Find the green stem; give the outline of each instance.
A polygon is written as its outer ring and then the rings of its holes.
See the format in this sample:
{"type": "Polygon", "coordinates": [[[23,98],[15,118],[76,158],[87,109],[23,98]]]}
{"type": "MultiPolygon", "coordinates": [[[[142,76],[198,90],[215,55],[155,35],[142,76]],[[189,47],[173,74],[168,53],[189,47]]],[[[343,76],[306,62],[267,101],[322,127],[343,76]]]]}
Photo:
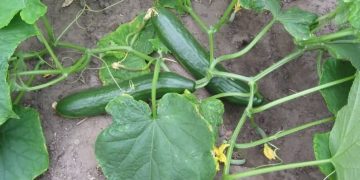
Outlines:
{"type": "Polygon", "coordinates": [[[186,9],[186,12],[190,14],[190,15],[193,19],[198,25],[202,31],[206,33],[208,32],[208,29],[207,24],[206,26],[203,20],[202,20],[198,14],[194,11],[192,7],[186,6],[185,11],[186,9]]]}
{"type": "Polygon", "coordinates": [[[154,60],[155,58],[152,57],[145,54],[141,52],[136,50],[129,46],[111,46],[113,47],[103,48],[98,48],[89,50],[90,52],[90,53],[94,54],[103,53],[109,51],[116,51],[116,50],[129,52],[132,53],[141,58],[144,59],[149,62],[154,60]]]}
{"type": "Polygon", "coordinates": [[[275,70],[289,62],[297,58],[303,54],[305,50],[303,49],[299,49],[301,50],[297,50],[274,64],[263,71],[254,77],[254,81],[258,81],[275,70]]]}
{"type": "Polygon", "coordinates": [[[222,93],[218,94],[208,97],[208,99],[217,99],[225,97],[235,96],[242,97],[250,97],[250,94],[248,93],[230,92],[225,92],[227,93],[222,93]]]}
{"type": "Polygon", "coordinates": [[[11,57],[9,60],[9,62],[13,61],[17,59],[18,59],[18,55],[16,54],[21,54],[22,58],[26,59],[30,59],[36,57],[45,55],[48,52],[47,49],[43,49],[43,50],[32,52],[22,53],[24,52],[15,53],[15,56],[11,57]]]}
{"type": "Polygon", "coordinates": [[[54,70],[37,70],[27,71],[21,72],[17,72],[16,75],[22,76],[33,75],[37,75],[52,74],[52,75],[55,74],[61,74],[64,72],[61,70],[56,69],[54,70]]]}
{"type": "Polygon", "coordinates": [[[212,65],[214,68],[216,65],[216,64],[226,60],[234,59],[242,56],[248,52],[263,38],[273,25],[276,21],[274,18],[272,21],[263,28],[251,42],[252,43],[248,44],[245,48],[240,51],[236,53],[224,55],[217,58],[212,65]]]}
{"type": "Polygon", "coordinates": [[[355,33],[355,31],[353,29],[349,28],[347,29],[346,29],[336,32],[320,36],[311,38],[307,40],[302,41],[298,42],[302,45],[308,45],[321,43],[329,41],[336,39],[337,39],[348,36],[356,34],[355,33]]]}
{"type": "Polygon", "coordinates": [[[55,41],[55,37],[53,29],[46,15],[45,16],[41,16],[43,17],[41,18],[45,28],[47,32],[49,38],[51,42],[54,42],[55,41]]]}
{"type": "Polygon", "coordinates": [[[209,82],[209,78],[205,77],[205,78],[200,79],[196,81],[195,89],[200,89],[206,86],[209,82]]]}
{"type": "MultiPolygon", "coordinates": [[[[18,95],[17,94],[15,101],[14,99],[13,104],[17,105],[25,94],[25,91],[20,91],[18,95]]],[[[28,86],[30,86],[34,80],[35,79],[35,75],[31,75],[26,84],[28,86]]],[[[41,62],[40,60],[36,65],[34,69],[37,70],[40,68],[41,64],[43,64],[42,60],[41,62]]]]}
{"type": "Polygon", "coordinates": [[[332,163],[331,159],[326,159],[324,160],[319,160],[303,162],[287,164],[283,165],[275,166],[264,168],[256,169],[245,172],[240,173],[231,175],[225,175],[224,178],[226,180],[238,179],[246,177],[258,175],[278,171],[290,169],[306,167],[311,166],[315,166],[319,165],[332,163]]]}
{"type": "Polygon", "coordinates": [[[214,35],[215,31],[214,33],[212,26],[208,32],[209,45],[210,51],[210,64],[212,64],[214,60],[214,53],[215,49],[214,46],[215,48],[214,43],[214,35]]]}
{"type": "Polygon", "coordinates": [[[220,19],[214,26],[215,31],[218,32],[223,25],[227,22],[228,22],[229,17],[238,0],[232,0],[230,4],[225,11],[223,15],[220,19]]]}
{"type": "Polygon", "coordinates": [[[49,53],[52,58],[53,62],[55,63],[56,67],[62,70],[63,68],[62,64],[61,63],[50,46],[47,41],[46,39],[39,28],[38,27],[37,25],[34,25],[36,31],[40,40],[45,46],[49,53]]]}
{"type": "Polygon", "coordinates": [[[282,131],[271,136],[249,143],[236,144],[235,147],[235,148],[242,149],[251,148],[271,141],[276,140],[282,137],[295,133],[308,128],[318,125],[334,121],[335,119],[334,117],[330,117],[328,118],[322,119],[296,127],[288,130],[282,131]]]}
{"type": "Polygon", "coordinates": [[[22,87],[18,90],[23,91],[33,91],[45,88],[51,86],[60,82],[66,79],[68,75],[66,74],[62,74],[62,75],[55,79],[53,79],[53,80],[43,84],[36,86],[30,87],[24,86],[26,87],[22,87]]]}
{"type": "Polygon", "coordinates": [[[232,73],[217,71],[218,70],[214,70],[210,73],[214,76],[222,77],[226,77],[240,80],[246,82],[248,82],[252,80],[252,78],[250,77],[248,77],[232,73]]]}
{"type": "Polygon", "coordinates": [[[59,41],[57,44],[57,46],[63,47],[71,49],[74,49],[79,51],[84,52],[88,49],[82,46],[79,46],[79,45],[66,42],[59,41]]]}
{"type": "Polygon", "coordinates": [[[354,79],[355,77],[355,75],[348,77],[331,82],[321,85],[305,90],[279,99],[271,102],[262,106],[255,108],[252,111],[252,113],[257,113],[262,112],[273,107],[284,103],[297,98],[313,93],[318,91],[324,89],[340,84],[354,79]]]}
{"type": "Polygon", "coordinates": [[[156,95],[157,85],[160,71],[161,59],[158,59],[156,62],[154,70],[154,76],[152,82],[152,86],[151,97],[152,101],[151,99],[152,107],[152,113],[153,119],[156,119],[157,117],[157,110],[156,95]]]}
{"type": "Polygon", "coordinates": [[[246,121],[249,109],[250,110],[252,109],[255,91],[255,85],[253,81],[251,81],[250,83],[249,81],[250,91],[250,95],[249,102],[247,107],[243,113],[233,133],[229,142],[230,145],[227,151],[226,157],[229,160],[224,163],[224,168],[223,173],[224,175],[228,175],[230,171],[230,164],[232,157],[233,152],[236,142],[236,141],[241,130],[246,121]]]}

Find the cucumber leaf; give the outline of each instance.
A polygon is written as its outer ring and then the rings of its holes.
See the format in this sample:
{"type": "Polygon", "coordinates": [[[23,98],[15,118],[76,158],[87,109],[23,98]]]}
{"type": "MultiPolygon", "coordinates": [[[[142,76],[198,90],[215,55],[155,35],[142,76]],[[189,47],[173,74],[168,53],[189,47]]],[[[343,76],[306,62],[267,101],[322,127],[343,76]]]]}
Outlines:
{"type": "Polygon", "coordinates": [[[343,24],[348,22],[351,26],[357,29],[360,29],[360,1],[356,0],[340,0],[338,4],[338,7],[336,17],[336,22],[339,24],[343,24]]]}
{"type": "Polygon", "coordinates": [[[139,101],[135,101],[131,96],[125,95],[117,97],[108,104],[106,108],[107,112],[113,116],[113,123],[100,134],[96,140],[95,149],[96,157],[105,175],[109,179],[195,179],[213,179],[216,173],[215,166],[215,162],[212,152],[215,143],[208,124],[199,113],[194,103],[190,100],[182,95],[176,94],[167,94],[158,101],[157,118],[153,119],[151,115],[151,111],[149,107],[145,102],[139,101]]]}
{"type": "Polygon", "coordinates": [[[330,142],[329,146],[332,157],[331,159],[336,171],[337,179],[345,180],[348,179],[358,179],[360,176],[360,158],[359,154],[360,150],[360,125],[359,121],[360,113],[360,77],[358,72],[349,94],[348,104],[341,109],[337,114],[335,123],[333,128],[330,133],[330,142]]]}
{"type": "Polygon", "coordinates": [[[22,20],[29,24],[33,24],[42,16],[46,13],[47,9],[47,7],[39,0],[3,0],[1,1],[0,12],[0,28],[2,28],[8,25],[17,13],[20,12],[20,17],[21,15],[22,20]]]}
{"type": "Polygon", "coordinates": [[[279,0],[240,0],[240,4],[242,8],[254,10],[259,12],[263,10],[268,10],[272,13],[274,17],[277,17],[281,11],[281,8],[279,0]]]}
{"type": "MultiPolygon", "coordinates": [[[[331,55],[333,57],[337,59],[342,59],[350,61],[354,67],[358,70],[360,70],[360,58],[359,60],[360,54],[360,43],[344,43],[333,41],[335,42],[327,43],[326,42],[325,46],[331,55]]],[[[340,39],[337,41],[346,40],[354,40],[357,38],[355,37],[346,37],[348,38],[340,39]]]]}
{"type": "Polygon", "coordinates": [[[8,60],[12,55],[19,44],[26,39],[37,34],[33,26],[24,23],[17,15],[8,26],[0,30],[0,125],[4,123],[8,118],[17,118],[16,114],[12,110],[12,106],[10,94],[10,90],[9,85],[7,81],[8,67],[8,60]]]}
{"type": "Polygon", "coordinates": [[[10,180],[33,179],[45,172],[49,165],[49,159],[45,140],[42,129],[38,112],[31,108],[19,107],[15,107],[14,110],[19,115],[20,119],[10,119],[0,127],[0,180],[10,180]]]}
{"type": "Polygon", "coordinates": [[[316,14],[305,11],[298,8],[291,8],[281,13],[277,18],[277,20],[281,22],[284,26],[285,28],[295,39],[300,40],[305,40],[310,38],[311,34],[311,27],[315,24],[317,19],[317,15],[316,14]]]}
{"type": "MultiPolygon", "coordinates": [[[[328,83],[337,80],[348,77],[355,74],[356,70],[351,64],[350,62],[333,59],[328,59],[323,66],[322,74],[320,78],[320,85],[328,83]]],[[[347,104],[348,95],[353,81],[349,81],[329,88],[324,89],[320,91],[323,97],[330,112],[336,115],[341,108],[347,104]]]]}
{"type": "MultiPolygon", "coordinates": [[[[326,132],[328,133],[319,133],[314,135],[313,142],[313,148],[316,160],[320,160],[329,159],[331,158],[331,153],[329,147],[329,138],[330,132],[326,132]]],[[[333,165],[331,164],[322,164],[324,165],[319,165],[320,170],[325,176],[329,176],[327,175],[332,174],[329,178],[331,180],[337,179],[336,178],[336,174],[333,173],[335,169],[333,165]]]]}
{"type": "Polygon", "coordinates": [[[191,0],[155,0],[155,4],[158,6],[169,8],[176,9],[177,11],[182,13],[184,10],[184,6],[187,5],[186,2],[191,0]]]}
{"type": "MultiPolygon", "coordinates": [[[[101,39],[98,43],[98,48],[106,48],[114,46],[131,46],[132,48],[145,54],[151,54],[153,51],[152,44],[148,41],[154,38],[155,32],[153,27],[150,22],[146,23],[143,19],[145,14],[138,15],[133,21],[120,25],[114,32],[110,33],[101,39]],[[144,28],[140,27],[144,26],[144,28]]],[[[105,62],[103,62],[103,68],[99,72],[99,76],[104,85],[114,83],[113,76],[116,81],[121,81],[130,79],[144,74],[149,73],[149,69],[146,69],[147,64],[145,60],[131,53],[126,53],[122,51],[114,51],[102,55],[105,62]],[[117,68],[112,65],[115,63],[120,64],[117,68]]]]}

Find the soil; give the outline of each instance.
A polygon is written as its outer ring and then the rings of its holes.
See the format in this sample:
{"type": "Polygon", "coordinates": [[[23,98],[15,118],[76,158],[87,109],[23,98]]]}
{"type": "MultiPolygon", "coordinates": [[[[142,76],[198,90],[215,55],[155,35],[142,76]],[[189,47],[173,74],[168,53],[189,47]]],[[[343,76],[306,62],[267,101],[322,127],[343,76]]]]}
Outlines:
{"type": "MultiPolygon", "coordinates": [[[[97,136],[105,127],[111,123],[111,118],[107,116],[94,117],[80,120],[70,120],[57,116],[53,110],[51,104],[71,92],[99,85],[96,68],[101,66],[94,58],[89,69],[83,72],[72,76],[64,82],[43,90],[31,93],[26,98],[26,102],[40,111],[50,156],[50,169],[38,180],[86,180],[105,179],[97,165],[94,153],[94,144],[97,136]]],[[[106,34],[116,29],[118,25],[129,21],[141,11],[146,11],[152,4],[152,0],[124,0],[124,2],[100,13],[88,12],[81,16],[63,37],[63,40],[83,45],[87,47],[94,47],[97,41],[106,34]]],[[[313,94],[280,106],[256,115],[256,120],[267,134],[273,134],[292,127],[329,116],[329,113],[320,94],[313,94]]],[[[267,102],[317,85],[318,81],[313,53],[308,53],[297,60],[287,65],[263,79],[260,84],[260,89],[267,102]]],[[[242,58],[225,63],[226,67],[231,71],[245,75],[254,75],[283,57],[294,49],[292,39],[280,25],[276,25],[266,37],[248,54],[242,58]]],[[[271,18],[270,14],[256,14],[243,9],[231,24],[225,26],[216,36],[216,55],[235,52],[244,47],[271,18]]],[[[285,163],[304,161],[314,159],[312,148],[312,138],[314,133],[326,131],[330,128],[330,124],[315,127],[273,142],[279,149],[277,153],[285,163]]],[[[63,1],[43,0],[48,6],[48,16],[58,36],[82,8],[81,2],[76,0],[69,6],[64,8],[62,6],[63,1]]],[[[255,180],[270,179],[282,179],[286,180],[299,179],[315,180],[325,178],[316,167],[283,171],[251,178],[255,180]]],[[[200,2],[194,2],[195,9],[208,24],[214,24],[228,4],[229,0],[213,0],[211,4],[206,0],[200,2]]],[[[297,6],[322,15],[334,6],[335,0],[321,0],[317,1],[305,0],[285,0],[282,4],[286,7],[297,6]]],[[[239,156],[248,160],[244,166],[235,166],[231,169],[237,172],[245,170],[250,167],[254,167],[269,163],[262,154],[262,146],[244,151],[239,152],[239,156]]],[[[220,135],[222,139],[226,139],[236,125],[243,108],[226,103],[226,112],[224,118],[224,125],[220,135]]],[[[208,39],[189,17],[183,17],[184,23],[205,47],[208,39]]],[[[238,140],[240,142],[247,142],[259,138],[253,130],[247,125],[243,130],[238,140]]],[[[87,0],[87,4],[94,9],[101,9],[113,4],[116,0],[87,0]]],[[[59,51],[64,63],[70,63],[77,54],[67,51],[59,51]]],[[[170,66],[182,74],[187,74],[176,64],[171,62],[170,66]]],[[[201,97],[207,96],[206,91],[200,91],[196,93],[201,97]]]]}

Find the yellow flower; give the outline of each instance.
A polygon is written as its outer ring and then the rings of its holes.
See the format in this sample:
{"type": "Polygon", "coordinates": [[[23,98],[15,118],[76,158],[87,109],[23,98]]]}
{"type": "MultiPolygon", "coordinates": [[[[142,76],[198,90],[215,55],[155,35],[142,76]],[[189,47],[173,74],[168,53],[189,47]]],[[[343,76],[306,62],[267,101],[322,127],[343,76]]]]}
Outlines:
{"type": "Polygon", "coordinates": [[[221,147],[214,147],[213,151],[214,153],[214,157],[216,161],[216,170],[219,171],[220,169],[220,162],[222,163],[226,163],[227,161],[227,160],[226,156],[224,152],[226,148],[230,146],[229,144],[223,144],[221,145],[219,146],[221,147]]]}
{"type": "Polygon", "coordinates": [[[264,156],[270,160],[276,160],[277,156],[276,154],[276,150],[273,150],[268,144],[264,144],[263,154],[266,155],[264,156]]]}

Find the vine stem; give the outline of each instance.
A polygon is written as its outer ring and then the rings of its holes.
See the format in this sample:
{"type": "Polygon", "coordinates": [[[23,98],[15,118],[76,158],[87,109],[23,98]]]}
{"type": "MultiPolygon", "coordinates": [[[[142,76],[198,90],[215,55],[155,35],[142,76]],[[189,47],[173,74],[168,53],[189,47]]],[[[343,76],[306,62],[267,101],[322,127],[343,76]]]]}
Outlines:
{"type": "Polygon", "coordinates": [[[262,139],[253,142],[247,143],[237,144],[236,143],[235,148],[242,149],[251,148],[277,139],[283,137],[297,132],[314,126],[326,123],[331,122],[335,120],[335,117],[331,117],[327,118],[319,120],[302,125],[285,131],[280,132],[262,139]]]}
{"type": "Polygon", "coordinates": [[[266,69],[254,77],[254,81],[258,81],[267,75],[274,71],[280,67],[293,60],[297,58],[302,55],[305,51],[305,49],[299,49],[285,57],[271,66],[266,69]]]}
{"type": "Polygon", "coordinates": [[[156,119],[157,117],[157,111],[156,94],[157,84],[159,76],[161,64],[162,63],[161,59],[158,59],[156,62],[154,70],[154,74],[152,82],[151,98],[152,108],[152,113],[153,119],[156,119]]]}
{"type": "Polygon", "coordinates": [[[284,103],[297,98],[313,93],[320,90],[324,89],[340,84],[354,79],[355,77],[355,75],[348,77],[331,82],[321,85],[305,90],[279,99],[271,102],[262,106],[252,109],[252,113],[257,113],[262,112],[268,109],[273,107],[284,103]]]}
{"type": "Polygon", "coordinates": [[[216,70],[212,70],[210,73],[214,76],[225,77],[236,79],[246,82],[248,82],[252,81],[252,78],[250,77],[248,77],[232,73],[224,72],[216,70]]]}
{"type": "Polygon", "coordinates": [[[237,174],[229,175],[225,175],[224,179],[227,180],[237,179],[246,177],[258,175],[272,172],[290,169],[305,167],[310,166],[314,166],[319,165],[332,163],[331,159],[325,159],[323,160],[319,160],[303,162],[295,163],[288,164],[275,166],[264,168],[257,169],[248,171],[246,172],[242,172],[237,174]]]}
{"type": "Polygon", "coordinates": [[[230,15],[238,0],[232,0],[230,4],[225,11],[223,15],[220,19],[214,26],[215,33],[216,32],[218,32],[223,25],[228,21],[230,15]]]}
{"type": "Polygon", "coordinates": [[[150,62],[151,60],[152,62],[155,58],[152,57],[145,54],[141,52],[136,50],[129,46],[112,46],[114,47],[102,48],[98,48],[89,50],[90,52],[94,54],[103,53],[109,51],[122,50],[128,52],[130,52],[141,58],[142,58],[150,62]]]}
{"type": "Polygon", "coordinates": [[[50,46],[47,41],[46,39],[37,25],[34,25],[36,31],[40,40],[45,46],[53,60],[55,64],[58,68],[62,70],[63,68],[62,64],[61,63],[50,46]]]}
{"type": "Polygon", "coordinates": [[[194,11],[192,7],[188,6],[185,7],[186,12],[190,14],[190,15],[198,25],[203,32],[208,33],[208,29],[209,30],[207,26],[197,13],[194,11]]]}
{"type": "Polygon", "coordinates": [[[217,64],[224,61],[237,58],[242,56],[251,50],[266,34],[269,31],[276,21],[274,18],[270,23],[266,25],[246,47],[240,51],[232,54],[229,54],[221,56],[214,60],[214,61],[211,65],[211,67],[215,67],[216,65],[217,64]]]}
{"type": "Polygon", "coordinates": [[[235,96],[242,97],[250,97],[250,94],[248,93],[232,92],[228,92],[226,93],[222,93],[218,94],[208,97],[208,99],[217,99],[225,97],[235,96]]]}
{"type": "Polygon", "coordinates": [[[355,33],[355,31],[353,29],[349,28],[348,29],[344,29],[344,30],[328,34],[316,37],[311,38],[307,40],[302,41],[298,42],[302,45],[309,45],[313,44],[320,43],[333,40],[336,39],[352,35],[356,34],[355,33]]]}
{"type": "Polygon", "coordinates": [[[230,171],[230,165],[234,148],[236,143],[237,138],[241,130],[247,119],[248,111],[252,109],[255,91],[255,82],[251,81],[250,83],[249,81],[250,91],[250,95],[249,102],[247,107],[244,111],[233,133],[229,142],[230,145],[227,151],[227,152],[226,156],[227,160],[224,164],[223,176],[224,175],[228,175],[230,171]]]}

